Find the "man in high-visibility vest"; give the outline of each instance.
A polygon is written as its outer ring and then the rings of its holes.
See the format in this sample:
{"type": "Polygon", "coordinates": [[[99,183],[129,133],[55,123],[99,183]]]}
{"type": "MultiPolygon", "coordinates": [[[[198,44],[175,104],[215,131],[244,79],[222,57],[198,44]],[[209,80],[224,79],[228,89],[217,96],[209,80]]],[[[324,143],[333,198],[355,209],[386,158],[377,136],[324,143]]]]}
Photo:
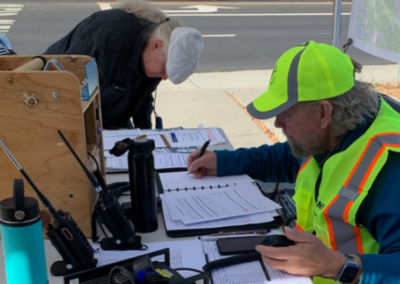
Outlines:
{"type": "Polygon", "coordinates": [[[286,236],[296,243],[292,246],[280,247],[256,246],[266,264],[273,268],[282,270],[292,274],[314,277],[314,283],[400,283],[400,210],[398,205],[400,198],[400,103],[376,92],[371,84],[355,80],[355,72],[361,72],[361,66],[340,50],[330,45],[311,41],[288,50],[277,61],[267,91],[248,105],[247,110],[254,118],[263,119],[275,117],[275,126],[282,129],[287,138],[287,142],[247,149],[242,148],[235,151],[208,151],[197,160],[198,151],[193,152],[188,159],[189,172],[200,178],[206,175],[230,175],[246,173],[255,179],[271,182],[295,182],[295,196],[297,216],[296,229],[285,228],[286,236]]]}

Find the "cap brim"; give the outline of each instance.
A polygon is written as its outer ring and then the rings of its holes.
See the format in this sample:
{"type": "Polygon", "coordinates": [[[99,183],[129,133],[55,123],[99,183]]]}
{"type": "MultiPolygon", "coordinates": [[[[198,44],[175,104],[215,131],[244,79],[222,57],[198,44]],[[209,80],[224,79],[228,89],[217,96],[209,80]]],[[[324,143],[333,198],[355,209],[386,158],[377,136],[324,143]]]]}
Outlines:
{"type": "Polygon", "coordinates": [[[269,96],[267,91],[257,98],[251,103],[247,106],[247,110],[250,115],[257,119],[268,119],[278,115],[295,105],[298,101],[291,101],[279,99],[273,96],[269,96]]]}

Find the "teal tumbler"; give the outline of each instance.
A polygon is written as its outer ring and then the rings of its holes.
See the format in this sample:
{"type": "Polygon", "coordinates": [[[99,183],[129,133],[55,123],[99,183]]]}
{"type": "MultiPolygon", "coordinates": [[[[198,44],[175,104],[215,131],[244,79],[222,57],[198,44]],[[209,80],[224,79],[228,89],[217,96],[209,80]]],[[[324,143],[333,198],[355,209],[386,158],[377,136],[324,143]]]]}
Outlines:
{"type": "Polygon", "coordinates": [[[0,202],[0,228],[2,241],[7,284],[47,284],[48,282],[42,226],[37,199],[30,197],[24,197],[23,184],[23,180],[14,180],[14,197],[6,199],[0,202]]]}

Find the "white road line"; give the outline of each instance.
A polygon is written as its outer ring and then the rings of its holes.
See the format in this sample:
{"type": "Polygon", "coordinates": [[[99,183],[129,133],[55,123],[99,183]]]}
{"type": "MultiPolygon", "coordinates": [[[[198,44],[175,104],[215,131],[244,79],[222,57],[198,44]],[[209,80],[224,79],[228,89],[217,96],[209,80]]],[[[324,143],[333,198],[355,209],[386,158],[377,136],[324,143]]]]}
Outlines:
{"type": "Polygon", "coordinates": [[[7,7],[16,8],[14,7],[22,9],[24,5],[22,4],[0,4],[0,7],[7,7]]]}
{"type": "Polygon", "coordinates": [[[107,10],[112,9],[111,5],[106,3],[99,3],[99,6],[101,10],[107,10]]]}
{"type": "Polygon", "coordinates": [[[16,20],[7,19],[3,19],[5,20],[0,19],[0,25],[12,25],[15,21],[16,20]]]}
{"type": "Polygon", "coordinates": [[[236,35],[234,34],[219,34],[214,35],[202,35],[203,38],[211,38],[226,37],[236,37],[236,35]]]}
{"type": "MultiPolygon", "coordinates": [[[[0,4],[0,17],[16,16],[22,9],[25,6],[21,4],[0,4]]],[[[8,32],[11,27],[15,22],[15,20],[9,19],[0,19],[0,28],[1,32],[6,33],[8,32]]]]}
{"type": "MultiPolygon", "coordinates": [[[[207,14],[197,10],[182,10],[182,15],[179,9],[179,13],[167,13],[170,11],[166,10],[162,11],[168,15],[168,16],[172,16],[179,17],[177,16],[186,17],[190,16],[193,17],[200,17],[204,16],[211,17],[237,17],[260,16],[333,16],[333,13],[251,13],[229,14],[207,14]]],[[[111,5],[106,3],[98,3],[100,7],[101,10],[105,10],[112,9],[111,5]]],[[[342,13],[342,15],[350,15],[350,13],[342,13]]]]}
{"type": "MultiPolygon", "coordinates": [[[[281,13],[277,14],[273,13],[253,14],[249,13],[245,14],[203,14],[199,13],[195,14],[191,14],[168,14],[168,16],[181,17],[239,17],[260,16],[333,16],[333,13],[304,13],[300,14],[288,13],[281,13]]],[[[351,14],[349,13],[342,13],[342,16],[348,16],[351,14]]]]}
{"type": "Polygon", "coordinates": [[[0,12],[0,17],[3,16],[14,16],[18,14],[18,12],[14,13],[4,12],[0,12]]]}
{"type": "MultiPolygon", "coordinates": [[[[229,37],[234,37],[237,35],[233,34],[222,34],[218,35],[202,35],[203,38],[212,38],[229,37]]],[[[112,8],[110,4],[99,3],[99,6],[101,10],[107,10],[112,8]]]]}

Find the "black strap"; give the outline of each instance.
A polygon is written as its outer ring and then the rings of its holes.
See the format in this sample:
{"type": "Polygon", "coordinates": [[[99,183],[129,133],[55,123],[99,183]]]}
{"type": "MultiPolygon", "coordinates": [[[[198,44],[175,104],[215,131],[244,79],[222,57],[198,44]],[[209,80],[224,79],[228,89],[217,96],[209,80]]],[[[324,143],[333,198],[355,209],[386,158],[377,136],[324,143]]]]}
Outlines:
{"type": "Polygon", "coordinates": [[[133,141],[133,140],[129,138],[128,138],[123,139],[123,140],[115,142],[114,146],[110,151],[109,149],[109,153],[115,156],[121,156],[127,152],[130,148],[131,144],[133,141]]]}
{"type": "Polygon", "coordinates": [[[38,55],[33,57],[32,58],[32,59],[36,59],[37,58],[41,59],[43,63],[43,67],[42,70],[43,70],[45,66],[47,63],[47,62],[46,58],[40,55],[38,55]]]}

